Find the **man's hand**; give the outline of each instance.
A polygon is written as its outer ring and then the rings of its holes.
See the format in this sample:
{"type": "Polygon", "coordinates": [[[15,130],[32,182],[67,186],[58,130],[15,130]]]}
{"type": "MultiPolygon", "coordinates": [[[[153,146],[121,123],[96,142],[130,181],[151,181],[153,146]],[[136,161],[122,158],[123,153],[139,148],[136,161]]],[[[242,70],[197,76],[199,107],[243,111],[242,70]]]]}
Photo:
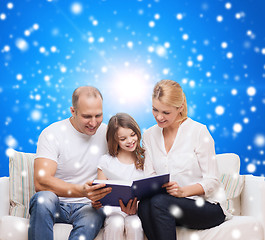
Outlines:
{"type": "Polygon", "coordinates": [[[92,185],[92,181],[89,181],[83,185],[83,190],[82,188],[83,194],[84,196],[88,198],[93,202],[95,202],[101,199],[107,195],[107,194],[111,192],[112,188],[109,187],[105,188],[105,184],[98,184],[92,185]]]}
{"type": "Polygon", "coordinates": [[[125,206],[122,201],[123,200],[119,200],[120,206],[122,211],[129,215],[133,215],[136,214],[137,210],[137,198],[134,198],[134,200],[130,199],[126,207],[125,206]]]}

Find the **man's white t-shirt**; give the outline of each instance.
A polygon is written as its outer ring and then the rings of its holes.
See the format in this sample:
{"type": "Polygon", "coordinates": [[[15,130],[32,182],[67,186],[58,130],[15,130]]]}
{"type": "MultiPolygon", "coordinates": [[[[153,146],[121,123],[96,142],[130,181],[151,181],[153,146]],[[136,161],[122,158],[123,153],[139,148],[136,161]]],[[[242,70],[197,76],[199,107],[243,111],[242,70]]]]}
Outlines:
{"type": "MultiPolygon", "coordinates": [[[[99,158],[107,152],[106,131],[106,124],[102,123],[95,134],[91,136],[78,132],[73,126],[70,121],[70,119],[66,119],[52,124],[43,130],[38,140],[36,158],[46,158],[55,161],[57,164],[57,169],[54,177],[61,179],[66,182],[74,184],[83,184],[90,180],[94,180],[97,175],[97,169],[99,158]]],[[[91,201],[87,198],[70,198],[60,197],[60,201],[71,203],[87,203],[91,201]]]]}

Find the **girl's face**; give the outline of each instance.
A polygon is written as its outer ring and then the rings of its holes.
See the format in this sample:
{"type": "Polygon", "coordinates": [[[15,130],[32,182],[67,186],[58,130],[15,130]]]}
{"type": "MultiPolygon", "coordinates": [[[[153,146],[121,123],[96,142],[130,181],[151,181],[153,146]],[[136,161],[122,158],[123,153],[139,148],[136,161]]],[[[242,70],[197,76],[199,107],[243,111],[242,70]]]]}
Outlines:
{"type": "Polygon", "coordinates": [[[153,111],[152,109],[153,115],[159,127],[164,128],[170,127],[170,126],[178,120],[180,113],[181,108],[178,108],[171,106],[166,105],[162,103],[157,99],[153,99],[152,104],[153,102],[153,111]]]}
{"type": "Polygon", "coordinates": [[[137,135],[132,129],[128,128],[119,127],[117,133],[118,138],[118,142],[120,149],[127,151],[132,152],[136,149],[137,145],[138,138],[137,135]]]}

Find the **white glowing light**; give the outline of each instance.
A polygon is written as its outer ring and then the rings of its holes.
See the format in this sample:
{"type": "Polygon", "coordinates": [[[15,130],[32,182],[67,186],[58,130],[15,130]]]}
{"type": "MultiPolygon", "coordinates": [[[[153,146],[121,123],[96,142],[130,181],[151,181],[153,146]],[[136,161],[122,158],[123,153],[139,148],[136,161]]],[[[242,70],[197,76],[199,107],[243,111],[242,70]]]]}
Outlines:
{"type": "Polygon", "coordinates": [[[165,56],[167,53],[167,49],[166,51],[165,47],[161,46],[157,46],[156,51],[157,55],[161,57],[165,56]]]}
{"type": "Polygon", "coordinates": [[[13,9],[13,5],[14,7],[13,2],[12,4],[11,2],[7,4],[7,8],[9,9],[13,9]]]}
{"type": "Polygon", "coordinates": [[[112,207],[110,206],[105,206],[103,210],[106,216],[110,215],[112,212],[112,207]]]}
{"type": "Polygon", "coordinates": [[[10,46],[6,45],[4,47],[4,51],[7,52],[11,51],[10,50],[10,46]]]}
{"type": "Polygon", "coordinates": [[[11,148],[7,148],[5,152],[6,156],[9,157],[13,157],[15,153],[15,151],[11,148]]]}
{"type": "Polygon", "coordinates": [[[148,89],[146,88],[150,85],[148,85],[148,75],[145,74],[140,71],[130,71],[128,70],[123,72],[121,71],[111,78],[114,80],[110,83],[110,88],[113,89],[115,98],[117,96],[121,104],[135,103],[138,100],[142,101],[147,98],[148,94],[147,93],[148,89]]]}
{"type": "Polygon", "coordinates": [[[99,147],[96,145],[92,145],[90,148],[90,152],[95,155],[99,152],[99,147]]]}
{"type": "Polygon", "coordinates": [[[188,67],[192,67],[193,65],[193,61],[189,60],[188,62],[187,60],[187,65],[188,67]]]}
{"type": "Polygon", "coordinates": [[[225,5],[226,10],[227,9],[231,9],[232,5],[230,2],[227,2],[225,5]]]}
{"type": "Polygon", "coordinates": [[[178,20],[182,20],[183,19],[183,15],[180,13],[179,12],[176,16],[176,17],[178,20]]]}
{"type": "Polygon", "coordinates": [[[149,52],[154,52],[154,47],[153,46],[149,46],[148,49],[149,52]]]}
{"type": "Polygon", "coordinates": [[[40,197],[39,196],[38,201],[40,204],[44,203],[45,200],[44,197],[40,197]]]}
{"type": "Polygon", "coordinates": [[[28,50],[28,44],[24,39],[20,38],[18,38],[15,43],[17,48],[21,50],[21,51],[25,51],[28,50]]]}
{"type": "Polygon", "coordinates": [[[80,235],[78,240],[86,240],[86,237],[84,235],[80,235]]]}
{"type": "Polygon", "coordinates": [[[223,115],[225,111],[225,108],[222,106],[220,105],[216,107],[215,110],[216,114],[219,115],[223,115]]]}
{"type": "Polygon", "coordinates": [[[211,77],[211,72],[206,72],[206,76],[209,77],[211,77]]]}
{"type": "Polygon", "coordinates": [[[38,175],[41,177],[45,176],[45,170],[41,169],[40,171],[39,169],[38,175]]]}
{"type": "Polygon", "coordinates": [[[255,136],[254,140],[254,144],[259,147],[264,147],[265,145],[265,136],[261,134],[259,134],[255,136]]]}
{"type": "Polygon", "coordinates": [[[33,27],[34,30],[38,30],[39,29],[39,25],[38,24],[34,24],[33,27]]]}
{"type": "Polygon", "coordinates": [[[202,56],[201,54],[197,56],[197,60],[199,61],[203,61],[203,54],[202,56]]]}
{"type": "Polygon", "coordinates": [[[226,55],[228,59],[234,58],[233,57],[233,53],[232,52],[228,52],[226,55]]]}
{"type": "Polygon", "coordinates": [[[222,42],[221,45],[222,49],[223,47],[224,49],[228,47],[228,46],[227,42],[222,42]]]}
{"type": "Polygon", "coordinates": [[[95,27],[96,26],[98,25],[98,21],[97,20],[93,20],[92,23],[95,27]]]}
{"type": "Polygon", "coordinates": [[[19,81],[23,79],[23,78],[22,74],[17,74],[16,77],[17,80],[19,81]]]}
{"type": "Polygon", "coordinates": [[[149,27],[153,28],[155,26],[155,22],[153,21],[151,21],[148,23],[149,27]]]}
{"type": "Polygon", "coordinates": [[[256,167],[255,164],[251,163],[247,165],[247,171],[250,173],[254,173],[256,171],[256,167]]]}
{"type": "Polygon", "coordinates": [[[41,119],[42,115],[40,111],[38,110],[33,110],[30,115],[33,121],[39,121],[41,119]]]}
{"type": "Polygon", "coordinates": [[[236,229],[234,229],[231,234],[233,235],[231,236],[235,239],[239,239],[241,237],[241,233],[240,230],[236,229]]]}
{"type": "Polygon", "coordinates": [[[72,13],[77,15],[81,13],[83,9],[83,5],[82,7],[81,3],[76,2],[72,4],[71,7],[71,11],[72,13]]]}
{"type": "Polygon", "coordinates": [[[53,53],[57,51],[57,50],[56,46],[52,46],[51,48],[51,52],[53,52],[53,53]]]}
{"type": "Polygon", "coordinates": [[[60,69],[61,72],[64,73],[68,70],[67,69],[65,66],[61,66],[60,69]]]}
{"type": "Polygon", "coordinates": [[[200,197],[198,198],[197,198],[195,202],[196,206],[200,207],[204,206],[205,202],[206,201],[202,198],[200,197]]]}
{"type": "Polygon", "coordinates": [[[168,68],[164,68],[166,69],[163,69],[163,74],[166,75],[169,73],[169,69],[168,68]]]}
{"type": "Polygon", "coordinates": [[[7,19],[6,18],[6,14],[2,13],[0,15],[0,19],[3,20],[7,19]]]}
{"type": "Polygon", "coordinates": [[[252,97],[253,96],[256,94],[256,88],[251,86],[252,87],[248,87],[247,92],[248,95],[252,97]]]}
{"type": "Polygon", "coordinates": [[[102,72],[105,73],[109,70],[108,69],[106,66],[103,66],[101,69],[102,72]]]}
{"type": "Polygon", "coordinates": [[[48,82],[50,81],[50,76],[46,75],[45,74],[44,79],[47,83],[48,82]]]}
{"type": "Polygon", "coordinates": [[[188,34],[183,34],[182,37],[183,40],[188,40],[189,38],[188,34]]]}
{"type": "Polygon", "coordinates": [[[30,36],[31,32],[29,30],[25,30],[24,33],[25,36],[30,36]]]}
{"type": "Polygon", "coordinates": [[[232,95],[237,95],[237,93],[238,93],[236,89],[232,89],[231,92],[232,95]]]}
{"type": "Polygon", "coordinates": [[[89,43],[93,43],[95,41],[94,37],[89,37],[88,40],[89,43]]]}
{"type": "Polygon", "coordinates": [[[164,45],[165,48],[169,48],[170,47],[170,43],[169,42],[165,42],[164,45]]]}
{"type": "Polygon", "coordinates": [[[237,133],[241,132],[242,130],[242,125],[238,123],[235,123],[233,126],[233,131],[237,133]]]}
{"type": "Polygon", "coordinates": [[[218,22],[222,22],[223,21],[223,17],[220,15],[219,16],[218,15],[216,19],[218,22]]]}
{"type": "Polygon", "coordinates": [[[155,14],[154,17],[157,21],[158,20],[160,19],[160,15],[159,14],[155,14]]]}
{"type": "Polygon", "coordinates": [[[127,41],[127,47],[129,48],[133,48],[133,42],[129,41],[128,43],[127,41]]]}
{"type": "Polygon", "coordinates": [[[18,143],[16,139],[11,135],[10,135],[6,137],[5,140],[6,145],[10,148],[15,148],[16,147],[18,143]]]}
{"type": "Polygon", "coordinates": [[[194,88],[196,84],[194,80],[192,80],[189,82],[189,86],[192,88],[194,88]]]}
{"type": "Polygon", "coordinates": [[[39,49],[40,53],[45,53],[46,50],[45,47],[40,47],[39,49]]]}
{"type": "Polygon", "coordinates": [[[192,233],[190,237],[190,240],[200,240],[200,238],[198,234],[196,233],[192,233]]]}
{"type": "Polygon", "coordinates": [[[172,215],[176,218],[181,218],[183,214],[183,211],[177,206],[171,206],[169,209],[169,210],[171,214],[172,215]]]}

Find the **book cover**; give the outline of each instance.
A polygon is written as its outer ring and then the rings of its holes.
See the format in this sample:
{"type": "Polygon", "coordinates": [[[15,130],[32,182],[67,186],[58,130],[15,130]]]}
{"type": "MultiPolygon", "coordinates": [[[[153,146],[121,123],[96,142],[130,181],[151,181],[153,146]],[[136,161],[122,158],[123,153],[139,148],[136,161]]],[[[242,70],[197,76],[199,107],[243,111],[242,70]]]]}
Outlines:
{"type": "Polygon", "coordinates": [[[165,174],[161,175],[157,175],[133,181],[123,181],[117,180],[119,181],[111,180],[93,180],[93,184],[105,183],[107,187],[111,187],[113,191],[100,200],[103,206],[107,205],[114,206],[120,206],[119,199],[123,200],[124,205],[126,206],[130,199],[134,199],[136,196],[139,201],[145,198],[151,197],[159,193],[166,193],[166,189],[162,188],[162,185],[169,182],[169,174],[165,174]]]}

